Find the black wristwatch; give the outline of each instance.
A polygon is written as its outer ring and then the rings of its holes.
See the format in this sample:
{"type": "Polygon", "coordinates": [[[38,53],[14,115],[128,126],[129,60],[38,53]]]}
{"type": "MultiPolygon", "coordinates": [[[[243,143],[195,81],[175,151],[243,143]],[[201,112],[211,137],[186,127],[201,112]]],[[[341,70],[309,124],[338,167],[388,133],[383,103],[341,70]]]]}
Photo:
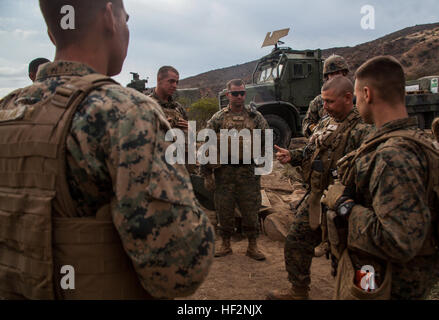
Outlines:
{"type": "Polygon", "coordinates": [[[355,204],[355,202],[353,201],[346,201],[337,207],[337,215],[341,216],[342,217],[346,217],[350,214],[352,209],[355,204]]]}

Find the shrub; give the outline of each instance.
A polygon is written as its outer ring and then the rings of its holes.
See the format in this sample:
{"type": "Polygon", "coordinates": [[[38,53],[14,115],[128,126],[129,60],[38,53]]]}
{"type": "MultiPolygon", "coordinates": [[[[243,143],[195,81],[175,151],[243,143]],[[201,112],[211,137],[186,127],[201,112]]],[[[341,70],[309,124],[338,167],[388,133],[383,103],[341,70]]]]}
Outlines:
{"type": "Polygon", "coordinates": [[[197,128],[200,129],[205,127],[208,121],[219,109],[218,99],[214,98],[202,98],[191,105],[191,106],[188,110],[188,116],[190,120],[195,120],[197,123],[197,128]]]}

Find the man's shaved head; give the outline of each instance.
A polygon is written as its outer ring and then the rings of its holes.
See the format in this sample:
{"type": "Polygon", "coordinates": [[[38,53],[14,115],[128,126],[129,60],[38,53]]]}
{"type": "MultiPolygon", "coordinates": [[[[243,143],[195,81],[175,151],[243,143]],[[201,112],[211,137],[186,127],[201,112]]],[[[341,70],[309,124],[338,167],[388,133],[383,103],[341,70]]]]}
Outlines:
{"type": "Polygon", "coordinates": [[[324,84],[321,91],[321,96],[323,100],[324,104],[324,108],[329,115],[338,121],[342,121],[351,111],[353,107],[353,94],[354,90],[352,82],[347,78],[343,76],[339,75],[331,79],[324,84]]]}
{"type": "Polygon", "coordinates": [[[348,93],[354,94],[354,88],[352,82],[346,77],[341,76],[337,76],[326,82],[325,83],[322,88],[321,91],[327,91],[333,89],[335,94],[338,96],[344,95],[348,93]]]}
{"type": "Polygon", "coordinates": [[[96,17],[100,10],[103,10],[108,2],[113,4],[115,14],[119,13],[123,7],[123,0],[39,0],[40,8],[46,22],[48,29],[53,36],[55,42],[58,49],[61,49],[73,43],[76,43],[82,39],[95,23],[96,17]],[[68,5],[73,7],[75,11],[75,30],[70,29],[64,30],[61,26],[61,20],[64,16],[61,12],[61,7],[68,5]]]}

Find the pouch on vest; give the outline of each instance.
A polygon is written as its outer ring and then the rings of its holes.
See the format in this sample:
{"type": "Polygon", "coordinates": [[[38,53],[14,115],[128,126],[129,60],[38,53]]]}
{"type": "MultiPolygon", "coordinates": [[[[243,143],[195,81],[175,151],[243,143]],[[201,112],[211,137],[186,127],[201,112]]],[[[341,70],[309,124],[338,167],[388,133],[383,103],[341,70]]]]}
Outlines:
{"type": "Polygon", "coordinates": [[[322,185],[323,181],[323,170],[324,172],[323,164],[321,160],[314,160],[312,164],[312,168],[310,180],[310,191],[311,189],[310,195],[308,199],[309,209],[309,223],[312,230],[316,230],[320,225],[321,209],[321,205],[320,201],[323,194],[323,190],[322,185]]]}
{"type": "Polygon", "coordinates": [[[339,217],[334,210],[327,210],[326,214],[328,238],[330,243],[331,254],[334,255],[337,260],[340,260],[343,252],[347,247],[347,243],[346,239],[347,239],[348,230],[347,225],[342,224],[339,217]]]}
{"type": "Polygon", "coordinates": [[[217,144],[219,152],[217,157],[219,160],[221,154],[227,154],[228,164],[251,164],[253,161],[253,142],[252,131],[248,130],[249,136],[241,131],[241,136],[239,133],[235,136],[224,134],[226,135],[217,134],[217,144]],[[220,142],[223,141],[223,143],[220,142]]]}
{"type": "MultiPolygon", "coordinates": [[[[229,137],[221,137],[221,133],[218,133],[218,146],[221,151],[222,147],[220,143],[221,139],[227,140],[227,151],[229,164],[251,164],[253,161],[252,153],[253,143],[253,131],[256,127],[255,122],[249,114],[245,113],[242,115],[237,115],[230,111],[225,113],[221,129],[225,129],[229,130],[229,137]],[[234,129],[238,132],[236,135],[231,136],[230,131],[234,129]]],[[[222,151],[226,153],[226,150],[222,151]]]]}
{"type": "Polygon", "coordinates": [[[354,268],[348,249],[345,249],[342,254],[339,260],[335,285],[334,300],[388,300],[391,298],[392,268],[391,263],[387,263],[386,270],[383,282],[379,286],[379,287],[372,292],[366,291],[367,287],[359,288],[355,283],[356,271],[354,268]]]}
{"type": "Polygon", "coordinates": [[[320,221],[322,213],[321,210],[321,202],[322,192],[314,191],[313,192],[312,188],[308,199],[309,211],[309,224],[312,230],[316,230],[320,225],[320,221]]]}

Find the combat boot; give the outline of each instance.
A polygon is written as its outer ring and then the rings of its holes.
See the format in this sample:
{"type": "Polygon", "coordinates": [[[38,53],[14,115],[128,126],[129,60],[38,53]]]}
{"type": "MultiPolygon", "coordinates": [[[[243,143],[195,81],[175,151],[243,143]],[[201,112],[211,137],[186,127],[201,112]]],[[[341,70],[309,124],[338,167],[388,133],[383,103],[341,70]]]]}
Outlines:
{"type": "Polygon", "coordinates": [[[230,239],[230,237],[226,238],[222,238],[222,244],[220,248],[215,252],[215,257],[222,257],[233,253],[231,246],[230,239]]]}
{"type": "Polygon", "coordinates": [[[248,248],[246,254],[248,256],[253,259],[260,261],[265,260],[266,258],[264,254],[260,251],[258,249],[256,240],[257,239],[252,237],[248,239],[248,248]]]}
{"type": "Polygon", "coordinates": [[[295,286],[293,285],[290,289],[282,291],[278,290],[276,290],[269,292],[266,296],[266,300],[308,300],[309,298],[309,288],[308,286],[302,287],[295,286]]]}
{"type": "Polygon", "coordinates": [[[329,249],[329,245],[327,241],[323,242],[321,242],[314,250],[314,256],[317,257],[321,257],[326,254],[328,253],[329,249]]]}

